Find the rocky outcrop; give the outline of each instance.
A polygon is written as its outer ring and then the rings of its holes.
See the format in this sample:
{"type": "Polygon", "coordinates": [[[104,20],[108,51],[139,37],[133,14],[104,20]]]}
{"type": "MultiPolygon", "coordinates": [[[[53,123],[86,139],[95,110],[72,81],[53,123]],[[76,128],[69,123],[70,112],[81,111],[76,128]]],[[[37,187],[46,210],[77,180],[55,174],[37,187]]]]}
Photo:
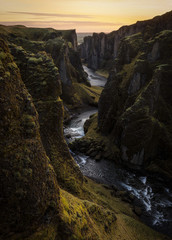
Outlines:
{"type": "Polygon", "coordinates": [[[145,40],[144,35],[137,34],[124,38],[120,45],[116,62],[114,69],[111,73],[108,81],[101,95],[99,103],[98,126],[102,134],[108,135],[113,143],[119,148],[121,157],[121,163],[133,167],[144,166],[152,170],[163,171],[171,176],[172,172],[172,164],[171,160],[172,154],[172,139],[171,130],[172,120],[171,103],[172,99],[170,95],[171,90],[172,64],[171,60],[172,44],[172,31],[165,30],[153,36],[150,40],[145,40]]]}
{"type": "MultiPolygon", "coordinates": [[[[0,31],[3,38],[7,40],[12,54],[19,68],[23,80],[30,94],[32,95],[34,103],[39,114],[40,133],[43,144],[47,154],[56,172],[59,184],[64,188],[75,193],[80,191],[79,189],[83,179],[83,177],[78,167],[71,156],[63,136],[63,125],[64,111],[66,116],[66,111],[64,110],[62,98],[66,104],[71,106],[73,108],[81,104],[86,103],[94,105],[98,101],[92,93],[94,89],[89,92],[89,87],[87,83],[87,79],[82,67],[81,61],[76,50],[77,48],[76,34],[74,30],[64,31],[59,31],[51,29],[43,29],[27,28],[23,26],[15,26],[9,27],[1,26],[0,31]]],[[[95,89],[95,95],[97,95],[97,91],[95,89]]]]}
{"type": "Polygon", "coordinates": [[[15,55],[15,59],[18,64],[24,68],[21,74],[8,48],[4,41],[0,39],[0,142],[0,210],[1,214],[0,219],[0,239],[15,240],[25,239],[28,240],[57,240],[76,240],[82,239],[99,240],[110,239],[115,240],[117,237],[128,240],[131,238],[137,240],[136,236],[141,236],[143,240],[156,238],[161,240],[170,239],[160,234],[155,232],[138,221],[130,206],[111,195],[111,191],[87,179],[79,184],[75,183],[80,179],[80,174],[73,165],[75,163],[70,159],[66,161],[66,149],[61,134],[62,105],[58,96],[61,92],[60,83],[58,76],[58,71],[51,58],[45,53],[31,54],[12,44],[11,51],[15,55]],[[60,182],[60,185],[69,191],[63,190],[58,186],[57,178],[60,182]],[[126,228],[127,235],[120,230],[126,228]],[[56,161],[52,162],[53,157],[56,157],[56,161]],[[24,78],[25,84],[24,84],[20,75],[24,78]],[[75,192],[75,196],[68,192],[75,192]],[[60,162],[57,168],[56,162],[60,162]],[[58,137],[57,143],[55,137],[58,137]],[[50,161],[47,155],[51,157],[50,161]],[[28,93],[32,93],[33,97],[28,93]],[[28,87],[29,91],[25,88],[28,87]]]}
{"type": "Polygon", "coordinates": [[[22,26],[13,26],[9,27],[0,25],[0,36],[11,44],[14,44],[23,48],[27,52],[35,54],[44,51],[51,56],[55,65],[59,70],[60,77],[62,88],[61,97],[67,105],[74,107],[80,106],[83,102],[78,99],[78,94],[73,84],[83,84],[89,86],[90,85],[87,79],[87,76],[82,67],[81,61],[79,55],[77,51],[77,38],[75,30],[57,31],[59,30],[49,29],[29,28],[22,26]]]}
{"type": "MultiPolygon", "coordinates": [[[[53,142],[52,130],[55,131],[53,120],[58,121],[60,134],[61,134],[61,123],[57,116],[63,114],[58,110],[62,107],[57,105],[54,97],[60,93],[60,89],[58,85],[57,72],[50,58],[44,53],[30,56],[23,52],[24,56],[23,61],[27,59],[27,76],[32,73],[33,80],[28,87],[33,94],[33,98],[27,90],[21,78],[19,69],[13,59],[5,42],[0,39],[0,79],[1,83],[0,90],[0,147],[0,207],[1,214],[0,219],[0,238],[9,240],[20,239],[35,240],[42,239],[46,240],[65,239],[81,239],[83,233],[86,239],[101,240],[105,233],[108,239],[114,226],[116,219],[115,213],[95,203],[80,199],[60,189],[57,180],[64,178],[65,186],[70,186],[69,190],[76,188],[76,183],[78,176],[82,174],[73,167],[72,171],[73,160],[66,162],[65,155],[66,150],[63,144],[63,139],[59,140],[59,146],[55,146],[53,142]],[[46,154],[47,148],[42,130],[43,126],[48,134],[46,135],[48,144],[52,143],[51,148],[63,148],[64,153],[64,157],[58,166],[60,170],[56,167],[55,162],[50,161],[46,154]],[[48,87],[41,89],[44,94],[45,101],[40,93],[39,100],[43,102],[38,104],[38,95],[36,94],[38,85],[42,86],[42,77],[46,81],[46,73],[54,68],[54,75],[48,78],[49,82],[47,84],[54,84],[54,91],[50,95],[48,87]],[[101,215],[101,220],[104,219],[102,226],[104,228],[98,230],[101,221],[96,217],[97,213],[101,215]],[[45,115],[45,109],[48,113],[48,108],[52,108],[54,115],[45,115]],[[38,66],[40,62],[45,66],[41,71],[38,66]],[[33,99],[37,106],[38,114],[34,105],[33,99]],[[50,121],[52,128],[45,121],[50,121]],[[66,182],[66,175],[68,175],[68,185],[66,182]],[[36,65],[37,73],[33,70],[36,65]],[[33,84],[35,88],[34,92],[32,88],[33,84]],[[37,86],[35,81],[37,75],[37,86]],[[55,107],[53,110],[52,101],[55,107]],[[39,126],[38,117],[40,122],[41,126],[39,126]],[[60,179],[57,173],[61,174],[60,179]],[[65,170],[62,169],[62,165],[65,170]],[[41,139],[44,143],[43,145],[41,139]]],[[[81,193],[83,190],[81,184],[77,187],[81,193]]],[[[13,47],[13,51],[17,50],[13,47]]],[[[80,194],[76,191],[75,194],[80,194]]]]}
{"type": "Polygon", "coordinates": [[[0,111],[0,182],[0,209],[1,213],[0,222],[0,239],[10,239],[15,233],[25,232],[27,237],[27,233],[34,231],[41,224],[46,223],[47,219],[51,223],[53,220],[55,215],[58,215],[60,207],[60,195],[55,173],[50,163],[42,144],[39,131],[38,115],[33,103],[32,99],[21,79],[20,73],[18,68],[9,52],[8,48],[4,41],[0,40],[0,111]]]}
{"type": "Polygon", "coordinates": [[[22,78],[30,94],[32,95],[34,104],[39,114],[40,133],[43,144],[47,154],[50,159],[56,173],[59,184],[70,191],[76,192],[80,190],[78,187],[81,183],[83,179],[82,175],[78,167],[74,161],[70,154],[66,143],[64,139],[63,132],[63,124],[64,110],[63,103],[60,97],[62,91],[60,77],[58,69],[54,63],[52,58],[45,52],[40,52],[36,54],[26,52],[21,46],[19,47],[13,44],[10,45],[11,52],[20,70],[22,78]]]}
{"type": "Polygon", "coordinates": [[[90,36],[84,38],[84,43],[79,46],[79,49],[81,54],[81,58],[87,63],[89,68],[91,68],[95,70],[99,69],[103,69],[110,70],[113,66],[115,57],[117,57],[120,43],[123,38],[141,32],[145,40],[151,38],[151,36],[165,29],[170,31],[172,28],[172,11],[160,16],[158,16],[150,20],[144,21],[140,21],[135,24],[128,26],[124,26],[119,29],[108,34],[100,33],[101,34],[94,33],[92,37],[90,36]]]}
{"type": "MultiPolygon", "coordinates": [[[[111,70],[110,75],[104,90],[101,95],[99,102],[98,123],[96,119],[90,119],[86,124],[88,127],[86,135],[82,140],[86,147],[91,139],[93,143],[95,139],[99,139],[96,145],[101,146],[102,141],[105,147],[98,156],[104,157],[134,168],[140,168],[144,166],[148,169],[165,173],[170,176],[172,175],[172,166],[171,159],[172,155],[171,128],[171,98],[168,94],[171,88],[170,80],[172,75],[171,68],[171,51],[172,44],[171,40],[172,18],[172,11],[160,16],[156,17],[150,20],[138,22],[130,26],[125,26],[109,34],[95,34],[84,39],[84,43],[80,46],[81,56],[88,64],[88,66],[94,69],[102,68],[111,70]]],[[[95,153],[95,148],[93,147],[92,152],[95,153]]]]}

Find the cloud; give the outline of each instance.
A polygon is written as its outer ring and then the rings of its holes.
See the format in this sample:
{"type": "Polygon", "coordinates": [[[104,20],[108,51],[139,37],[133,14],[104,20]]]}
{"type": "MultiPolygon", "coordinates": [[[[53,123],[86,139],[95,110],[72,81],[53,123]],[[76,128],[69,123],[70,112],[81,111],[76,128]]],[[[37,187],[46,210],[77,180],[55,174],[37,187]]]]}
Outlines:
{"type": "Polygon", "coordinates": [[[13,14],[17,14],[37,16],[42,17],[40,16],[47,17],[56,17],[67,18],[65,17],[72,18],[93,18],[93,16],[87,15],[72,14],[68,14],[52,13],[44,13],[28,12],[16,12],[10,11],[7,13],[13,14]]]}
{"type": "Polygon", "coordinates": [[[41,26],[48,25],[49,27],[55,25],[53,24],[59,25],[61,24],[71,26],[69,25],[86,26],[92,25],[97,26],[114,26],[124,25],[121,23],[113,23],[105,22],[89,21],[11,21],[0,21],[0,24],[7,25],[18,25],[35,26],[41,26]]]}

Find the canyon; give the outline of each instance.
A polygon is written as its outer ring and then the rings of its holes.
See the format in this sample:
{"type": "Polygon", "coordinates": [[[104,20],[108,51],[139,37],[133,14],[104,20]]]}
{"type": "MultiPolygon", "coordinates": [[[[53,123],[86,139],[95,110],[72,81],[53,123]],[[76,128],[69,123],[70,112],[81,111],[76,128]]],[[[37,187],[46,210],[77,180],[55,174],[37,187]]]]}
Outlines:
{"type": "MultiPolygon", "coordinates": [[[[83,55],[84,50],[88,53],[88,57],[84,58],[90,68],[97,69],[102,65],[94,65],[91,59],[97,57],[96,63],[104,61],[104,54],[99,57],[96,53],[102,53],[109,49],[109,58],[108,57],[107,66],[102,67],[105,71],[108,65],[110,69],[110,74],[106,85],[100,97],[98,108],[98,117],[91,120],[87,125],[90,126],[92,121],[95,131],[90,128],[93,138],[103,141],[107,149],[101,155],[132,168],[146,168],[151,171],[158,172],[171,176],[172,172],[171,157],[172,150],[171,146],[171,97],[168,95],[171,88],[171,71],[172,33],[171,29],[172,11],[164,15],[156,17],[151,20],[140,22],[130,26],[123,27],[117,31],[105,36],[102,41],[102,34],[91,37],[85,38],[84,43],[80,46],[82,58],[86,55],[83,55]],[[109,48],[109,41],[113,43],[114,48],[109,48]],[[116,41],[117,38],[121,39],[118,44],[116,41]]],[[[88,148],[87,138],[83,139],[88,148]]]]}
{"type": "MultiPolygon", "coordinates": [[[[111,184],[88,174],[83,164],[85,157],[92,156],[91,162],[103,161],[102,170],[114,163],[128,172],[128,168],[136,170],[144,169],[145,173],[157,174],[168,182],[172,175],[171,154],[171,92],[172,38],[172,11],[148,21],[139,22],[131,26],[125,26],[118,30],[109,34],[97,34],[84,38],[84,43],[78,46],[75,29],[62,31],[53,29],[29,28],[22,26],[0,26],[0,146],[0,212],[0,239],[17,240],[72,240],[76,239],[95,240],[123,240],[170,239],[170,220],[165,231],[158,229],[166,235],[154,230],[145,224],[141,218],[141,208],[132,204],[135,197],[115,185],[117,179],[111,184]],[[92,70],[100,69],[110,73],[108,79],[98,75],[92,70]],[[82,67],[81,58],[88,65],[82,67]]],[[[162,183],[161,187],[170,192],[167,197],[171,199],[171,189],[168,189],[162,180],[156,180],[162,183]]],[[[138,175],[130,175],[125,174],[125,178],[136,181],[138,175]]],[[[145,178],[141,178],[141,182],[145,185],[145,178]]]]}

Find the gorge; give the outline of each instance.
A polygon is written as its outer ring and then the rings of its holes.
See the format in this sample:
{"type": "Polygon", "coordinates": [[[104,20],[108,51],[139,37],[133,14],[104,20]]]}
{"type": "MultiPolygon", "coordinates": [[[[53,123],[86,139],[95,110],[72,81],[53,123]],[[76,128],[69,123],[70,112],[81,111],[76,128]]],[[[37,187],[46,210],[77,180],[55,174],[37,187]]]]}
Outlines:
{"type": "Polygon", "coordinates": [[[109,34],[95,34],[84,39],[84,43],[77,47],[77,38],[75,30],[60,31],[49,28],[28,28],[24,26],[0,26],[0,136],[0,185],[1,189],[0,198],[0,239],[19,240],[72,240],[76,239],[95,240],[148,240],[170,240],[171,235],[172,199],[172,192],[170,184],[172,171],[171,156],[171,92],[172,62],[172,11],[152,20],[139,22],[131,26],[127,26],[109,34]],[[99,69],[110,73],[108,79],[92,71],[99,69]],[[87,65],[82,66],[81,58],[87,65]]]}
{"type": "MultiPolygon", "coordinates": [[[[73,150],[72,154],[75,160],[79,166],[83,174],[96,181],[103,184],[106,184],[114,188],[116,192],[114,192],[115,195],[120,196],[123,201],[130,202],[134,208],[141,210],[139,216],[141,220],[156,230],[161,231],[165,233],[171,235],[171,213],[170,209],[172,205],[172,191],[170,181],[166,180],[161,176],[157,174],[153,174],[145,171],[145,170],[136,171],[126,168],[122,168],[112,160],[110,161],[99,156],[99,155],[95,150],[90,152],[90,148],[94,148],[92,146],[86,147],[87,151],[85,153],[85,145],[82,137],[84,137],[84,123],[88,120],[91,115],[92,119],[99,109],[92,107],[85,110],[71,120],[70,125],[65,128],[65,135],[69,143],[69,147],[73,150]],[[77,140],[77,146],[73,146],[73,141],[77,140]],[[156,177],[156,183],[154,180],[156,177]]],[[[96,75],[94,74],[93,80],[93,84],[95,84],[96,75]]],[[[85,69],[89,75],[91,69],[85,68],[85,69]]],[[[102,82],[97,80],[98,84],[102,85],[102,82]]],[[[97,79],[101,77],[97,75],[97,79]]],[[[95,141],[94,145],[96,145],[95,141]]],[[[105,79],[104,82],[105,85],[105,79]]]]}
{"type": "MultiPolygon", "coordinates": [[[[109,141],[109,150],[111,144],[112,148],[109,158],[115,159],[119,158],[118,162],[133,168],[138,168],[143,165],[151,170],[162,172],[167,175],[171,176],[171,127],[171,99],[168,94],[171,84],[171,51],[172,41],[171,29],[172,11],[166,14],[144,22],[139,22],[134,25],[122,28],[112,34],[107,35],[102,39],[102,34],[92,37],[86,38],[80,49],[85,49],[89,48],[88,56],[85,60],[91,68],[96,68],[90,59],[96,57],[100,62],[104,60],[97,55],[109,48],[109,41],[113,42],[113,46],[116,46],[116,40],[121,34],[126,37],[122,38],[116,53],[116,48],[110,49],[109,61],[106,61],[109,67],[112,65],[110,75],[107,83],[100,97],[97,127],[99,131],[97,131],[98,135],[107,137],[109,141]],[[108,40],[105,45],[101,45],[107,37],[108,40]],[[151,28],[151,33],[147,30],[151,28]],[[165,30],[161,31],[163,27],[165,30]]],[[[85,57],[81,50],[81,56],[85,57]]]]}

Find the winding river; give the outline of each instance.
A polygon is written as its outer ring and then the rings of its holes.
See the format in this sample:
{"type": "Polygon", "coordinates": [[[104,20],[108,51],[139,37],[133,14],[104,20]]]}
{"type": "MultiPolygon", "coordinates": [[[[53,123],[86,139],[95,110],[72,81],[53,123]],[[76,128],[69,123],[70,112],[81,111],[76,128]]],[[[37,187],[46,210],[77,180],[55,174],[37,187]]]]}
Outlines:
{"type": "MultiPolygon", "coordinates": [[[[133,204],[140,207],[143,210],[140,219],[153,228],[172,237],[172,190],[170,186],[170,182],[167,181],[160,176],[152,174],[140,173],[126,169],[119,168],[112,161],[108,161],[103,159],[100,161],[96,161],[93,159],[78,152],[76,153],[71,152],[75,160],[79,166],[81,170],[84,175],[97,180],[98,182],[117,187],[120,190],[124,190],[133,195],[134,199],[133,204]]],[[[74,117],[64,131],[65,136],[71,136],[67,141],[72,141],[76,139],[84,136],[84,132],[83,127],[84,123],[89,117],[91,115],[97,112],[99,109],[91,107],[78,114],[75,118],[74,117]]],[[[103,77],[97,74],[93,71],[84,66],[84,70],[88,73],[88,79],[93,86],[99,86],[103,87],[107,80],[103,77]]]]}

